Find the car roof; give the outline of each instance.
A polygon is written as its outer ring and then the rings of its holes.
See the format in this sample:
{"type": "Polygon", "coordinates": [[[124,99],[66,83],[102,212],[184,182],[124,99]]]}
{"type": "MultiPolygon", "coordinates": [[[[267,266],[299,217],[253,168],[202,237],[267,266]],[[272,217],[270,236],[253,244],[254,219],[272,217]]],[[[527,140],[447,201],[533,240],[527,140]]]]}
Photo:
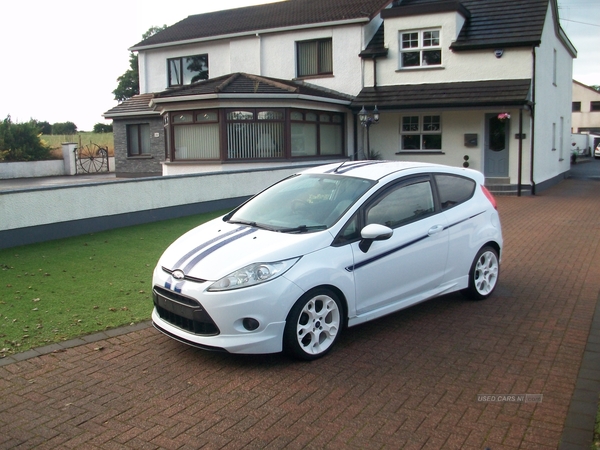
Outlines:
{"type": "Polygon", "coordinates": [[[408,174],[414,173],[433,172],[443,172],[466,176],[472,178],[481,183],[484,176],[474,170],[431,163],[418,162],[398,161],[362,160],[360,161],[348,161],[320,166],[303,171],[303,173],[315,173],[342,175],[367,179],[377,181],[398,172],[404,172],[408,174]]]}

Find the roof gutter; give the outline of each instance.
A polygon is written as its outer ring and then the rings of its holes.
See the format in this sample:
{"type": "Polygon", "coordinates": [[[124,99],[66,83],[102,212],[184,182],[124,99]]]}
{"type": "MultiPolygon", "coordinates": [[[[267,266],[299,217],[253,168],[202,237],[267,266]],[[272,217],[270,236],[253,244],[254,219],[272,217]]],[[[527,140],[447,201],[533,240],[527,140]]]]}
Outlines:
{"type": "Polygon", "coordinates": [[[150,102],[149,106],[154,107],[160,104],[179,102],[199,101],[208,100],[227,100],[231,99],[236,100],[244,99],[257,100],[297,100],[314,101],[322,103],[328,103],[345,106],[350,106],[352,100],[331,99],[303,94],[269,94],[265,95],[247,94],[206,94],[204,95],[192,95],[175,97],[159,98],[153,98],[150,102]]]}
{"type": "Polygon", "coordinates": [[[102,114],[102,116],[108,119],[119,118],[145,117],[149,115],[160,115],[160,113],[156,111],[139,111],[135,112],[118,113],[110,114],[102,114]]]}
{"type": "Polygon", "coordinates": [[[193,44],[218,40],[231,39],[243,37],[254,36],[258,34],[264,34],[302,30],[326,27],[366,23],[370,22],[368,18],[359,18],[340,21],[333,21],[314,24],[308,24],[293,26],[272,28],[257,30],[251,30],[235,33],[197,38],[150,45],[133,46],[128,49],[130,51],[148,50],[188,44],[193,44]]]}

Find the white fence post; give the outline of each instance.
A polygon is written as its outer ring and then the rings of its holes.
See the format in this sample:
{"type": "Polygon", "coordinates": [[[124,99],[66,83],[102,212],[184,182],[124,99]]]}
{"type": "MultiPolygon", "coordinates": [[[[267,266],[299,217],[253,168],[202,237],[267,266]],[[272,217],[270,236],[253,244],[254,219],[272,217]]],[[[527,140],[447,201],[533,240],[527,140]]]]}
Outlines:
{"type": "Polygon", "coordinates": [[[65,175],[76,175],[76,157],[75,152],[77,148],[77,143],[62,143],[62,150],[64,163],[65,175]]]}

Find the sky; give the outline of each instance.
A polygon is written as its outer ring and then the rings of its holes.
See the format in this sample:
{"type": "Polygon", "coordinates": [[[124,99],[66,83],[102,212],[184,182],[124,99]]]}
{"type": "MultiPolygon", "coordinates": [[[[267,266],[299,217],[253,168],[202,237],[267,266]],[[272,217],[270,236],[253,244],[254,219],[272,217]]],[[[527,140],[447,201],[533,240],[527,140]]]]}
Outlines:
{"type": "MultiPolygon", "coordinates": [[[[110,123],[101,116],[104,112],[117,105],[112,92],[117,86],[117,78],[129,68],[129,48],[140,41],[143,34],[152,26],[172,25],[190,15],[273,2],[277,0],[171,0],[167,1],[149,0],[104,0],[92,4],[78,0],[24,0],[3,2],[2,9],[3,24],[0,28],[0,42],[4,42],[2,52],[2,66],[0,70],[0,121],[10,115],[13,122],[24,122],[34,119],[51,123],[71,121],[75,123],[80,131],[91,131],[95,123],[110,123]]],[[[578,51],[578,56],[573,65],[574,79],[588,85],[600,85],[600,0],[558,0],[561,25],[578,51]]]]}

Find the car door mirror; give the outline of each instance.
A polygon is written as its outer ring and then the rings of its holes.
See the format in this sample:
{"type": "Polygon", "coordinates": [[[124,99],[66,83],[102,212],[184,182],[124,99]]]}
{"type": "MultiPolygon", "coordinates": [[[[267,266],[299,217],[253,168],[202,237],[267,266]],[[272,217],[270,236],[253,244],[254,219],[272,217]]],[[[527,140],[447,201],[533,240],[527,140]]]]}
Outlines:
{"type": "Polygon", "coordinates": [[[393,230],[386,226],[378,224],[371,224],[364,227],[361,231],[361,236],[362,238],[359,244],[360,249],[363,253],[367,252],[374,241],[378,241],[385,240],[389,239],[393,234],[393,230]]]}

